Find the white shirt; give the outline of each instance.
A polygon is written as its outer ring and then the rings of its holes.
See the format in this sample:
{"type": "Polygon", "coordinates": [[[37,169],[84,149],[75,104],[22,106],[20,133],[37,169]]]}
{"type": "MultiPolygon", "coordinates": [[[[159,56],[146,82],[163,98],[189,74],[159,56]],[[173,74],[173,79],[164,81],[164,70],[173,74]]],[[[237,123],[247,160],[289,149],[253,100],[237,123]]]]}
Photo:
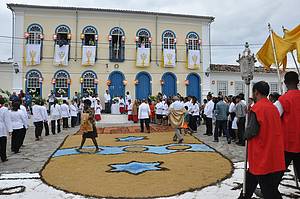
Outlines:
{"type": "Polygon", "coordinates": [[[139,107],[138,114],[138,119],[145,119],[149,118],[150,112],[151,112],[150,109],[149,105],[143,102],[139,107]]]}
{"type": "Polygon", "coordinates": [[[69,110],[69,106],[66,104],[62,104],[61,107],[61,114],[62,118],[68,118],[70,115],[69,110]]]}
{"type": "Polygon", "coordinates": [[[164,101],[163,106],[162,115],[168,115],[168,110],[169,108],[167,103],[165,102],[164,101]]]}
{"type": "Polygon", "coordinates": [[[34,105],[32,108],[32,112],[33,116],[32,119],[33,117],[33,122],[37,122],[44,121],[44,117],[43,114],[44,114],[42,109],[40,105],[34,105]]]}
{"type": "Polygon", "coordinates": [[[235,103],[231,102],[231,104],[229,106],[229,113],[231,113],[235,112],[235,103]]]}
{"type": "Polygon", "coordinates": [[[61,119],[61,106],[58,104],[54,105],[56,106],[52,105],[51,104],[50,111],[50,116],[51,120],[57,120],[61,119]]]}
{"type": "Polygon", "coordinates": [[[130,95],[126,95],[125,97],[126,101],[126,104],[128,104],[128,100],[131,100],[132,99],[130,95]]]}
{"type": "Polygon", "coordinates": [[[28,127],[28,114],[25,106],[21,105],[20,104],[20,109],[22,112],[27,125],[28,127]]]}
{"type": "Polygon", "coordinates": [[[206,117],[210,118],[214,117],[213,116],[214,103],[211,99],[206,105],[204,111],[204,115],[205,113],[206,117]]]}
{"type": "Polygon", "coordinates": [[[171,104],[169,108],[169,109],[180,110],[183,108],[184,108],[184,104],[183,104],[179,101],[177,100],[171,104]]]}
{"type": "Polygon", "coordinates": [[[106,103],[110,102],[111,98],[110,94],[105,93],[104,95],[105,103],[106,103]]]}
{"type": "Polygon", "coordinates": [[[95,114],[99,114],[97,115],[101,114],[102,106],[101,104],[96,104],[95,107],[95,114]]]}
{"type": "Polygon", "coordinates": [[[280,115],[281,116],[282,116],[284,112],[284,110],[279,100],[277,100],[274,104],[278,110],[280,115]]]}
{"type": "Polygon", "coordinates": [[[119,106],[121,107],[125,107],[125,103],[123,98],[121,99],[119,99],[119,106]]]}
{"type": "Polygon", "coordinates": [[[161,115],[163,110],[163,106],[162,102],[158,102],[160,103],[157,103],[155,107],[156,109],[156,114],[161,115]]]}
{"type": "Polygon", "coordinates": [[[128,115],[132,115],[132,113],[133,103],[130,103],[128,107],[128,115]]]}
{"type": "Polygon", "coordinates": [[[0,110],[0,137],[4,137],[3,136],[7,137],[8,133],[8,132],[12,132],[13,131],[12,126],[12,122],[10,121],[12,121],[10,117],[10,113],[7,107],[1,107],[0,110]]]}
{"type": "Polygon", "coordinates": [[[78,109],[76,105],[75,104],[71,104],[70,107],[70,115],[73,117],[77,117],[78,109]]]}
{"type": "Polygon", "coordinates": [[[18,111],[10,111],[10,118],[12,123],[12,127],[14,130],[21,129],[25,127],[25,128],[29,128],[28,127],[24,118],[23,112],[20,110],[16,110],[18,111]]]}
{"type": "Polygon", "coordinates": [[[196,104],[191,104],[191,109],[190,107],[191,111],[192,116],[199,116],[199,107],[198,103],[194,103],[196,104]]]}
{"type": "Polygon", "coordinates": [[[44,121],[48,121],[48,115],[47,110],[45,106],[41,106],[41,109],[43,113],[43,119],[44,121]]]}

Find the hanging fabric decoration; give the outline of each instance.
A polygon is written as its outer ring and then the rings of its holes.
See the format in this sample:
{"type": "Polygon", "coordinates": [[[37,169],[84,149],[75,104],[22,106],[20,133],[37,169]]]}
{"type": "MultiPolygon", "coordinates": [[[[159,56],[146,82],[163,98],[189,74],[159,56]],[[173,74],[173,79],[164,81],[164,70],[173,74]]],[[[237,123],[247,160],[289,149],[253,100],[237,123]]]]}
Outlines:
{"type": "Polygon", "coordinates": [[[163,66],[166,67],[175,67],[176,63],[176,54],[175,49],[164,49],[163,52],[163,62],[164,60],[163,66]]]}
{"type": "Polygon", "coordinates": [[[69,45],[64,45],[60,47],[58,46],[60,45],[55,45],[54,63],[54,65],[61,66],[67,66],[68,64],[68,57],[69,49],[69,45]]]}
{"type": "Polygon", "coordinates": [[[136,66],[141,67],[146,67],[150,66],[150,48],[146,48],[142,47],[141,48],[137,48],[137,49],[136,66]]]}
{"type": "Polygon", "coordinates": [[[26,57],[25,62],[26,60],[26,66],[30,66],[39,65],[40,63],[40,56],[41,48],[41,44],[26,44],[26,51],[25,53],[26,57]]]}
{"type": "Polygon", "coordinates": [[[96,46],[83,46],[82,49],[82,65],[85,66],[93,66],[95,64],[96,52],[96,46]]]}
{"type": "Polygon", "coordinates": [[[200,67],[200,50],[188,50],[188,69],[199,69],[200,67]]]}

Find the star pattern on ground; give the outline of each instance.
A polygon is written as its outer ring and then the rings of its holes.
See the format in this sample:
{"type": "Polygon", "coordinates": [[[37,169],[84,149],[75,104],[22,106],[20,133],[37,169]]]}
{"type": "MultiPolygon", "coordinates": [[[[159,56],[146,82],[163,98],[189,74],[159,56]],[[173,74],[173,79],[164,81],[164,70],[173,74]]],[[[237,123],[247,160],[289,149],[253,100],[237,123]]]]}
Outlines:
{"type": "Polygon", "coordinates": [[[134,161],[126,163],[113,164],[109,165],[113,168],[108,172],[128,172],[126,173],[137,175],[148,171],[152,171],[165,170],[165,169],[160,167],[160,164],[161,166],[162,162],[139,162],[134,161]]]}

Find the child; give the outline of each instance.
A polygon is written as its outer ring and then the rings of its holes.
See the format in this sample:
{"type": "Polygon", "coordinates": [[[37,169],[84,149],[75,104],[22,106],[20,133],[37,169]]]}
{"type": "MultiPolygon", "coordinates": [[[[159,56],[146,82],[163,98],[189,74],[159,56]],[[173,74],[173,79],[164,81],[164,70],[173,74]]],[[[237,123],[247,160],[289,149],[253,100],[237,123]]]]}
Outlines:
{"type": "Polygon", "coordinates": [[[96,139],[96,137],[98,137],[95,123],[94,114],[94,109],[91,108],[91,101],[89,100],[85,100],[84,103],[84,107],[82,115],[81,122],[80,131],[84,132],[83,133],[82,136],[81,146],[80,144],[79,150],[82,149],[83,146],[86,140],[86,138],[91,138],[96,148],[96,152],[97,151],[99,150],[98,145],[96,139]]]}
{"type": "Polygon", "coordinates": [[[95,107],[95,119],[97,122],[101,120],[101,116],[102,106],[100,102],[100,99],[97,99],[95,107]]]}
{"type": "Polygon", "coordinates": [[[120,113],[123,114],[125,113],[125,104],[124,100],[122,96],[120,96],[119,103],[119,108],[120,106],[119,110],[120,108],[120,113]]]}
{"type": "Polygon", "coordinates": [[[150,122],[152,123],[156,122],[154,121],[155,119],[155,108],[154,101],[151,101],[150,106],[150,112],[151,110],[150,115],[150,122]]]}
{"type": "Polygon", "coordinates": [[[128,108],[128,121],[133,121],[132,108],[133,110],[133,104],[129,98],[128,103],[129,104],[127,110],[128,108]]]}

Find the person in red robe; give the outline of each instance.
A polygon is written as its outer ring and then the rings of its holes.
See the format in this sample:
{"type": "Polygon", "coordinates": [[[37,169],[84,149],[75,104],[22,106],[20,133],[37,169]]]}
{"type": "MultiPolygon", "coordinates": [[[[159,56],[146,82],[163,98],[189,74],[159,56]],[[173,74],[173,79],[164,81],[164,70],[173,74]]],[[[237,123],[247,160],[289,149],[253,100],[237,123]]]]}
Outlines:
{"type": "Polygon", "coordinates": [[[249,113],[247,127],[245,133],[245,137],[248,141],[248,158],[249,168],[246,174],[246,184],[245,197],[242,192],[239,199],[251,199],[254,191],[259,183],[264,199],[282,199],[281,195],[278,189],[282,174],[285,170],[284,151],[283,131],[278,110],[267,98],[270,88],[266,82],[260,81],[253,86],[253,96],[255,103],[252,107],[249,113]]]}
{"type": "Polygon", "coordinates": [[[297,73],[292,71],[286,73],[284,78],[284,82],[287,88],[287,92],[278,99],[275,103],[278,109],[281,116],[281,120],[283,128],[284,134],[285,154],[285,158],[286,168],[288,168],[292,160],[299,180],[300,170],[300,91],[298,88],[299,81],[299,77],[297,73]]]}
{"type": "Polygon", "coordinates": [[[150,119],[151,123],[155,123],[155,106],[154,101],[151,101],[150,104],[150,112],[151,110],[150,119]]]}

